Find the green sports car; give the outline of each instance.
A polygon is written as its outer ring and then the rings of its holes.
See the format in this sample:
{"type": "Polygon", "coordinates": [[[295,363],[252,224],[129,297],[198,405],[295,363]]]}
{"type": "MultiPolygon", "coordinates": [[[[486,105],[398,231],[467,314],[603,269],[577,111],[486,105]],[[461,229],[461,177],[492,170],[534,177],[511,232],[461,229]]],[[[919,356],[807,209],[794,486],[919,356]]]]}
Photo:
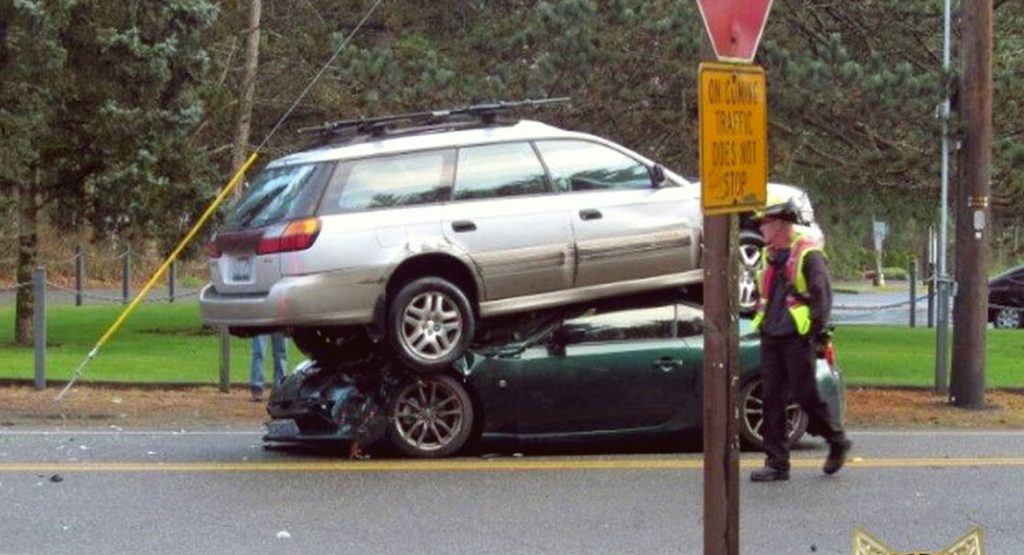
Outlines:
{"type": "MultiPolygon", "coordinates": [[[[666,447],[702,433],[703,310],[688,303],[672,302],[649,306],[609,308],[586,307],[533,323],[526,331],[472,349],[447,372],[420,374],[398,368],[372,348],[354,349],[349,360],[328,365],[306,361],[274,391],[269,402],[266,442],[356,441],[363,449],[381,444],[402,455],[425,458],[450,456],[480,441],[500,440],[517,444],[617,440],[665,441],[666,447]]],[[[761,408],[758,339],[742,319],[738,401],[741,411],[741,436],[746,447],[761,448],[761,408]]],[[[844,381],[830,349],[816,362],[819,392],[840,419],[844,413],[844,381]]],[[[793,444],[806,432],[807,418],[795,404],[788,409],[789,437],[793,444]]]]}

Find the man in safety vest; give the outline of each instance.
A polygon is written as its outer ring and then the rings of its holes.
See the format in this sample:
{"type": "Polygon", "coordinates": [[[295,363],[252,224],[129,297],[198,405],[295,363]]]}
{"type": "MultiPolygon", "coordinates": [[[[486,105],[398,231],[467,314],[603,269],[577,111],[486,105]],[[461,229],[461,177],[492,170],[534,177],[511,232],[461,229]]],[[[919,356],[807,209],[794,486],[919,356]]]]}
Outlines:
{"type": "Polygon", "coordinates": [[[765,467],[751,473],[751,480],[757,482],[789,480],[790,454],[786,436],[786,419],[785,408],[790,399],[798,403],[809,418],[807,432],[823,437],[829,443],[829,454],[822,470],[827,474],[834,474],[842,467],[851,445],[838,421],[830,416],[828,405],[821,399],[816,386],[815,371],[816,343],[824,340],[824,330],[829,321],[832,299],[830,280],[820,242],[800,235],[793,229],[798,217],[797,207],[791,202],[768,206],[759,217],[760,228],[766,243],[757,280],[760,298],[752,325],[760,332],[763,402],[765,467]]]}

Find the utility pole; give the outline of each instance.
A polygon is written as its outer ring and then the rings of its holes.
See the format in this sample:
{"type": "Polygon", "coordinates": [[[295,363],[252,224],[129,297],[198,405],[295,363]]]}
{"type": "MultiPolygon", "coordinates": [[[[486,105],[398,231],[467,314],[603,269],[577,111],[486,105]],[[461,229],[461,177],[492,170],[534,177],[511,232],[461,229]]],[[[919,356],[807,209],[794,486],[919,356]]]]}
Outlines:
{"type": "MultiPolygon", "coordinates": [[[[767,198],[768,143],[767,124],[767,90],[764,69],[752,64],[773,0],[697,0],[717,62],[703,61],[698,70],[699,92],[701,201],[704,218],[703,236],[705,324],[703,373],[704,519],[704,555],[737,555],[739,551],[739,453],[737,393],[739,360],[738,353],[738,213],[764,208],[767,198]],[[721,125],[733,117],[748,123],[743,126],[721,125]]],[[[709,60],[705,42],[701,59],[709,60]]]]}
{"type": "MultiPolygon", "coordinates": [[[[738,218],[733,214],[705,214],[703,221],[704,264],[703,289],[705,313],[704,350],[702,389],[704,475],[703,480],[704,519],[704,555],[737,555],[739,551],[739,463],[738,424],[736,416],[738,353],[738,327],[735,317],[738,313],[738,257],[738,218]]],[[[702,40],[702,60],[709,60],[710,43],[702,40]]]]}
{"type": "MultiPolygon", "coordinates": [[[[930,246],[937,257],[931,260],[937,264],[930,273],[928,318],[928,324],[931,328],[935,315],[931,291],[937,288],[938,298],[938,325],[936,326],[935,393],[941,395],[948,395],[949,341],[949,310],[951,293],[950,288],[951,281],[947,273],[949,190],[949,165],[950,140],[949,125],[951,112],[950,91],[948,86],[944,86],[945,95],[941,108],[942,134],[941,151],[941,188],[939,212],[939,230],[937,239],[929,233],[930,246]]],[[[943,51],[943,73],[949,78],[951,67],[951,54],[952,38],[951,34],[952,0],[944,0],[943,51]]]]}
{"type": "Polygon", "coordinates": [[[954,303],[954,332],[950,400],[955,406],[980,410],[984,406],[987,311],[987,272],[990,244],[990,173],[993,129],[992,116],[992,100],[993,0],[962,0],[962,70],[959,99],[961,113],[963,144],[960,154],[960,186],[957,192],[956,238],[957,280],[958,288],[954,303]]]}

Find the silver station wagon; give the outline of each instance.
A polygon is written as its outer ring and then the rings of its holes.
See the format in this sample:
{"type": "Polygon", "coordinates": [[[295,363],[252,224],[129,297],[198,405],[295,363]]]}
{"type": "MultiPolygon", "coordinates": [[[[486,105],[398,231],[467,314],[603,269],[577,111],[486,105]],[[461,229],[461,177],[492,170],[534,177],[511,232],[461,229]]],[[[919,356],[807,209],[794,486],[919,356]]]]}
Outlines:
{"type": "Polygon", "coordinates": [[[241,336],[277,330],[290,333],[301,350],[315,358],[353,355],[352,339],[358,336],[383,345],[402,365],[425,372],[449,366],[491,322],[502,317],[608,298],[668,289],[701,281],[701,215],[699,187],[635,152],[600,137],[556,128],[539,122],[504,120],[505,109],[517,103],[498,103],[450,111],[341,122],[320,128],[325,144],[271,162],[255,176],[208,247],[212,282],[201,291],[200,306],[206,324],[227,326],[241,336]]]}

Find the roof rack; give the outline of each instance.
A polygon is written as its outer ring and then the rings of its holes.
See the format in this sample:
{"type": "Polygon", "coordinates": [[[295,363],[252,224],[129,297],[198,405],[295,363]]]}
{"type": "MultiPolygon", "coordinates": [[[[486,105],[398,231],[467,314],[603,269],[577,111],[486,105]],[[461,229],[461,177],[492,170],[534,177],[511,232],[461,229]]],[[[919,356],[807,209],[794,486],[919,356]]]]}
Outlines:
{"type": "Polygon", "coordinates": [[[516,101],[498,101],[445,110],[417,112],[368,118],[348,119],[313,127],[302,128],[297,131],[302,134],[317,134],[326,140],[364,135],[379,137],[396,131],[417,133],[421,132],[514,123],[500,118],[515,109],[538,107],[570,101],[569,96],[544,99],[528,99],[516,101]]]}

